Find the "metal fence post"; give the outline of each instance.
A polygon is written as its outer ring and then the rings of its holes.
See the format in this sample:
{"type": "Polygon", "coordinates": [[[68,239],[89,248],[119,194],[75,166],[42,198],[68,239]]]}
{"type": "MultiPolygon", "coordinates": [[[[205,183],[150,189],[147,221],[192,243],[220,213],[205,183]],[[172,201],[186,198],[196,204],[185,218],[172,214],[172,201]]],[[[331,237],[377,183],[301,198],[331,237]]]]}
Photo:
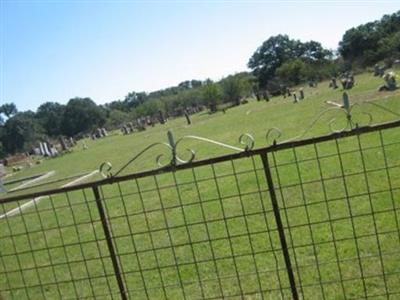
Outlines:
{"type": "Polygon", "coordinates": [[[289,281],[292,294],[294,300],[298,300],[299,298],[296,286],[296,284],[292,267],[286,239],[283,226],[276,195],[272,178],[270,167],[268,161],[267,152],[260,154],[267,182],[269,192],[273,208],[274,215],[277,226],[278,232],[283,254],[288,276],[289,281]]]}
{"type": "Polygon", "coordinates": [[[128,300],[125,287],[120,270],[119,264],[117,259],[116,254],[113,243],[112,238],[111,232],[109,227],[104,209],[101,199],[98,187],[96,184],[92,188],[95,198],[96,203],[100,217],[108,248],[112,262],[115,276],[118,284],[119,290],[121,295],[121,299],[128,300]]]}

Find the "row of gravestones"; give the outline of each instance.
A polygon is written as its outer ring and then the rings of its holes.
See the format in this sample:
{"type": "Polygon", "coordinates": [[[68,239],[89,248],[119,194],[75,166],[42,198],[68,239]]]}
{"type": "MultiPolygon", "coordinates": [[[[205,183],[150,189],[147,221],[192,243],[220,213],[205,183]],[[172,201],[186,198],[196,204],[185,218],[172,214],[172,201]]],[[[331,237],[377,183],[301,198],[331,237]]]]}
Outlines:
{"type": "MultiPolygon", "coordinates": [[[[127,135],[132,133],[146,130],[146,126],[153,126],[155,125],[155,121],[151,118],[148,116],[145,117],[137,118],[135,122],[129,122],[121,126],[121,131],[123,135],[127,135]]],[[[166,121],[163,120],[163,125],[166,121]]]]}
{"type": "MultiPolygon", "coordinates": [[[[292,91],[290,88],[286,87],[284,87],[281,93],[283,93],[282,94],[284,98],[293,96],[294,102],[294,103],[298,103],[299,101],[304,99],[305,97],[303,88],[300,88],[298,91],[299,95],[298,97],[296,91],[292,91]]],[[[268,91],[266,90],[263,91],[255,94],[257,101],[261,101],[261,97],[268,102],[270,100],[270,96],[268,91]]],[[[314,88],[317,85],[313,85],[314,88]]]]}
{"type": "Polygon", "coordinates": [[[203,106],[194,106],[192,107],[188,107],[184,109],[178,109],[174,111],[174,112],[170,114],[167,112],[163,113],[160,109],[156,115],[137,118],[134,122],[129,122],[121,126],[121,131],[123,135],[127,135],[136,132],[144,131],[148,126],[154,127],[158,123],[163,124],[167,123],[170,117],[176,117],[184,115],[189,126],[191,124],[190,115],[198,113],[204,110],[206,108],[203,106]]]}
{"type": "Polygon", "coordinates": [[[53,157],[58,155],[58,153],[57,149],[53,145],[48,142],[39,142],[39,146],[36,151],[36,148],[34,153],[45,157],[53,157]],[[38,150],[40,151],[37,151],[38,150]]]}
{"type": "MultiPolygon", "coordinates": [[[[340,76],[339,75],[342,88],[343,90],[347,90],[352,88],[355,84],[355,79],[353,73],[350,71],[342,73],[340,76]]],[[[337,89],[338,87],[337,83],[337,79],[336,77],[332,77],[330,83],[329,82],[329,87],[333,89],[337,89]]]]}
{"type": "Polygon", "coordinates": [[[47,141],[43,142],[39,142],[37,147],[33,149],[33,154],[46,157],[53,157],[58,155],[60,151],[66,151],[70,149],[72,147],[76,145],[76,142],[72,137],[68,138],[60,137],[58,141],[58,144],[53,144],[47,141]]]}
{"type": "Polygon", "coordinates": [[[106,129],[104,128],[97,128],[91,135],[91,139],[94,140],[103,138],[108,136],[108,133],[106,129]]]}
{"type": "Polygon", "coordinates": [[[294,103],[298,103],[300,100],[304,100],[305,96],[304,97],[304,92],[302,88],[300,88],[299,91],[299,96],[297,96],[296,92],[293,92],[293,95],[294,103]]]}
{"type": "MultiPolygon", "coordinates": [[[[284,85],[280,85],[280,93],[284,98],[293,96],[294,100],[294,102],[298,103],[298,100],[303,100],[305,97],[303,87],[298,90],[299,94],[298,98],[296,92],[294,92],[288,87],[284,85]]],[[[271,96],[268,90],[258,90],[253,92],[253,99],[254,97],[258,100],[256,101],[264,100],[268,102],[269,102],[271,96]]],[[[312,88],[316,88],[317,87],[317,83],[315,80],[311,80],[308,82],[308,86],[312,88]]]]}
{"type": "MultiPolygon", "coordinates": [[[[396,74],[392,71],[385,73],[385,67],[376,64],[374,67],[374,71],[373,75],[378,76],[384,78],[385,84],[379,87],[378,91],[392,91],[397,89],[396,74]]],[[[355,82],[354,76],[352,72],[346,72],[341,75],[341,79],[340,79],[342,86],[343,90],[351,89],[354,86],[355,82]]],[[[338,88],[336,77],[332,77],[329,86],[334,89],[338,88]]]]}

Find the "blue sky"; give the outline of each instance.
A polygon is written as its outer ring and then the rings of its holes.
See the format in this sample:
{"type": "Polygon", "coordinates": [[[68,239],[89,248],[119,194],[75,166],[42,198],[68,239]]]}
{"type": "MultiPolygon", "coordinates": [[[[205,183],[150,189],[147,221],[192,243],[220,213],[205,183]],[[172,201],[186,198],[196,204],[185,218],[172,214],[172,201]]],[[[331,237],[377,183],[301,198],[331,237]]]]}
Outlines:
{"type": "Polygon", "coordinates": [[[1,36],[0,55],[0,102],[14,102],[20,110],[35,110],[42,102],[53,101],[65,103],[72,97],[90,97],[99,104],[121,99],[131,91],[151,91],[171,86],[188,79],[202,79],[210,78],[217,80],[229,74],[245,70],[249,58],[261,43],[272,35],[282,33],[304,41],[312,39],[320,42],[326,47],[335,49],[345,30],[363,23],[381,18],[385,14],[392,13],[400,9],[400,4],[393,1],[365,1],[361,2],[349,1],[288,1],[284,2],[250,1],[57,1],[10,1],[0,0],[0,32],[1,36]]]}

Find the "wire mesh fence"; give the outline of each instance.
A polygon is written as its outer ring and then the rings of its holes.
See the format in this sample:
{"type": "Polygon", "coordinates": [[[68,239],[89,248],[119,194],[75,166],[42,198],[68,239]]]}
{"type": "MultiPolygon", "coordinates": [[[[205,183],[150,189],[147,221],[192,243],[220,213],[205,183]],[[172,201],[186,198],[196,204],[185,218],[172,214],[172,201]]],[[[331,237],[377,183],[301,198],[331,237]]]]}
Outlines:
{"type": "Polygon", "coordinates": [[[139,174],[134,174],[66,188],[0,200],[0,295],[6,299],[246,299],[397,299],[400,295],[400,141],[399,121],[389,124],[269,147],[139,174]]]}

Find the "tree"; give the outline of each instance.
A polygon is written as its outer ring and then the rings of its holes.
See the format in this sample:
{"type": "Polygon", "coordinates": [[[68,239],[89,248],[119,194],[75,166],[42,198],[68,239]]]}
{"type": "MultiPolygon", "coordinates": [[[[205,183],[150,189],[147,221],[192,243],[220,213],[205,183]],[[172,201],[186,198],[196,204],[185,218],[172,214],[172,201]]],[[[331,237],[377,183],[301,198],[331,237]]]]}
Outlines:
{"type": "Polygon", "coordinates": [[[339,44],[339,52],[344,60],[364,66],[371,65],[385,58],[391,58],[393,59],[400,54],[399,40],[400,24],[400,11],[393,14],[383,16],[381,20],[367,23],[347,30],[343,36],[339,44]]]}
{"type": "Polygon", "coordinates": [[[16,114],[18,111],[16,105],[13,103],[6,103],[0,106],[0,114],[4,114],[7,118],[9,118],[16,114]]]}
{"type": "Polygon", "coordinates": [[[233,103],[235,105],[240,105],[240,101],[242,97],[248,96],[252,93],[255,79],[254,76],[244,72],[237,74],[228,76],[220,82],[222,89],[224,101],[233,103]]]}
{"type": "Polygon", "coordinates": [[[339,43],[339,51],[344,59],[352,62],[357,61],[363,65],[372,63],[378,61],[380,58],[376,51],[378,47],[378,43],[381,37],[381,33],[379,29],[378,30],[379,26],[378,22],[371,22],[366,24],[358,26],[357,28],[352,28],[346,31],[342,39],[339,43]],[[364,54],[369,50],[374,50],[374,52],[369,54],[367,61],[365,60],[364,54]]]}
{"type": "Polygon", "coordinates": [[[29,151],[35,144],[43,135],[43,129],[40,125],[36,118],[34,112],[28,111],[15,114],[15,115],[7,120],[3,128],[3,132],[1,137],[1,141],[3,145],[4,150],[8,153],[12,154],[18,152],[25,151],[29,151]]]}
{"type": "Polygon", "coordinates": [[[65,111],[63,115],[61,127],[64,135],[71,136],[77,135],[79,133],[83,133],[88,132],[92,130],[97,127],[103,126],[106,120],[105,112],[102,108],[98,106],[89,98],[76,98],[69,100],[65,108],[65,111]]]}
{"type": "Polygon", "coordinates": [[[217,105],[220,101],[220,91],[218,86],[209,79],[208,78],[202,88],[202,97],[205,105],[207,105],[212,113],[217,111],[217,105]]]}
{"type": "Polygon", "coordinates": [[[62,134],[62,123],[63,117],[65,110],[65,106],[55,102],[46,102],[39,107],[36,113],[36,117],[48,136],[56,137],[62,134]]]}
{"type": "Polygon", "coordinates": [[[130,92],[125,98],[123,102],[126,108],[125,111],[128,111],[132,109],[137,107],[142,104],[147,100],[147,94],[144,92],[137,93],[135,92],[130,92]]]}
{"type": "Polygon", "coordinates": [[[292,85],[296,85],[305,80],[307,72],[307,67],[305,63],[301,60],[300,59],[296,59],[285,63],[277,69],[276,73],[278,77],[282,80],[287,84],[292,85]]]}
{"type": "Polygon", "coordinates": [[[117,128],[118,127],[123,123],[128,122],[130,119],[130,117],[128,113],[120,110],[114,109],[116,110],[111,110],[107,112],[107,119],[106,124],[105,126],[109,129],[117,128]]]}
{"type": "Polygon", "coordinates": [[[271,37],[262,44],[251,57],[248,63],[248,67],[252,69],[253,73],[258,79],[261,87],[265,87],[267,85],[268,81],[274,78],[276,74],[276,70],[286,62],[296,59],[300,59],[305,61],[320,62],[326,60],[331,56],[331,52],[323,48],[320,43],[313,41],[303,43],[300,41],[291,39],[286,35],[279,35],[271,37]]]}
{"type": "Polygon", "coordinates": [[[162,104],[160,100],[151,100],[147,101],[136,109],[136,112],[138,116],[151,116],[156,114],[160,111],[158,110],[162,110],[162,104]]]}
{"type": "Polygon", "coordinates": [[[242,83],[239,78],[231,75],[221,82],[222,89],[223,93],[223,97],[226,102],[231,102],[235,105],[240,105],[240,100],[242,96],[243,92],[243,87],[242,83]]]}

